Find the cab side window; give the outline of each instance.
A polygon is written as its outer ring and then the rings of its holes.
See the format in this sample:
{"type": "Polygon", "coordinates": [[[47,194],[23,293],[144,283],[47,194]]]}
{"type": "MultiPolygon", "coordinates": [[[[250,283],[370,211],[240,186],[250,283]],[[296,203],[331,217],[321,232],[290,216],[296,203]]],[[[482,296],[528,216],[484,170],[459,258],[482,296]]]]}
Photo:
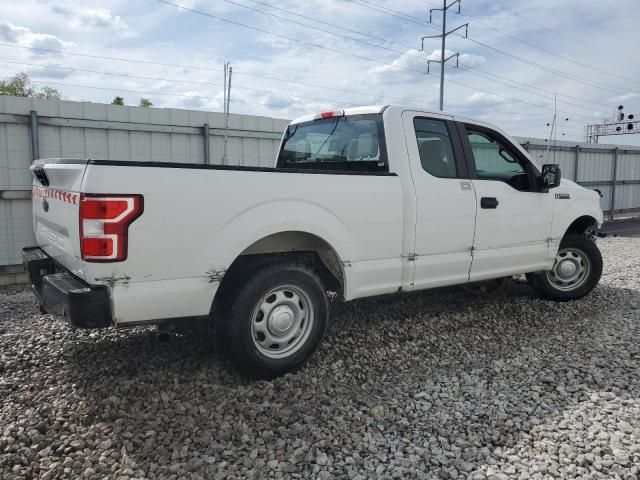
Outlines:
{"type": "Polygon", "coordinates": [[[467,135],[473,155],[477,177],[481,180],[493,180],[506,182],[516,189],[526,191],[531,190],[528,168],[525,160],[520,159],[516,152],[495,136],[489,133],[466,127],[467,135]]]}
{"type": "Polygon", "coordinates": [[[423,169],[430,174],[436,177],[443,178],[456,178],[458,174],[451,141],[446,123],[442,120],[422,118],[414,118],[414,127],[417,140],[420,159],[423,169]]]}

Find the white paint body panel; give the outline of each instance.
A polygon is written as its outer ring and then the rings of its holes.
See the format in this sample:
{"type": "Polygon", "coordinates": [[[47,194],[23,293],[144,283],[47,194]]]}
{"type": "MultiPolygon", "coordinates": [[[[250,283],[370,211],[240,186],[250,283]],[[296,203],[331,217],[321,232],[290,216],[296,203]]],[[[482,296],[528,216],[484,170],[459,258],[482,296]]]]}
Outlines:
{"type": "Polygon", "coordinates": [[[516,190],[505,182],[489,180],[472,180],[477,198],[477,213],[472,266],[470,276],[470,281],[480,281],[502,275],[510,275],[549,269],[553,266],[554,254],[550,259],[548,254],[554,196],[554,189],[547,193],[533,192],[524,192],[516,190]],[[494,197],[500,202],[496,209],[484,209],[480,207],[481,197],[494,197]]]}
{"type": "MultiPolygon", "coordinates": [[[[86,165],[80,164],[72,164],[56,163],[52,161],[46,165],[47,175],[51,184],[50,188],[43,188],[38,182],[34,181],[32,196],[33,225],[37,244],[42,248],[53,258],[77,276],[84,278],[83,263],[80,258],[79,213],[79,194],[86,165]],[[43,208],[47,204],[48,212],[43,208]]],[[[34,165],[43,162],[35,162],[34,165]]]]}
{"type": "Polygon", "coordinates": [[[245,249],[269,235],[284,232],[306,232],[322,239],[332,247],[343,266],[346,299],[445,285],[501,276],[551,267],[557,245],[570,223],[582,214],[603,221],[596,194],[569,182],[547,194],[522,193],[498,182],[434,178],[421,168],[412,122],[414,116],[453,118],[399,107],[364,107],[347,110],[346,114],[383,112],[389,168],[395,175],[345,175],[272,171],[172,168],[152,166],[46,163],[45,169],[51,180],[51,188],[86,193],[109,194],[141,194],[144,198],[144,213],[129,226],[127,261],[112,263],[90,263],[80,259],[77,205],[56,206],[56,217],[37,209],[39,201],[34,197],[34,220],[39,244],[59,262],[90,283],[109,286],[116,325],[170,318],[208,315],[222,274],[245,249]],[[500,211],[482,212],[479,205],[481,195],[500,197],[500,211]],[[66,231],[62,238],[51,242],[45,228],[66,231]],[[570,192],[572,201],[552,201],[555,192],[570,192]],[[471,183],[471,189],[462,188],[461,182],[471,183]]]}
{"type": "Polygon", "coordinates": [[[215,272],[225,271],[240,253],[257,241],[272,234],[287,231],[299,231],[316,235],[330,244],[343,262],[351,265],[344,268],[348,288],[346,295],[348,299],[396,291],[401,278],[402,222],[402,190],[398,176],[332,175],[247,171],[88,165],[83,190],[88,193],[136,193],[144,195],[145,211],[129,228],[128,260],[115,263],[85,263],[85,277],[88,282],[109,284],[115,278],[114,300],[127,288],[134,297],[136,292],[146,292],[144,301],[126,300],[126,308],[118,301],[114,301],[115,320],[123,322],[208,314],[218,284],[210,279],[215,272]],[[189,185],[187,189],[172,190],[175,185],[189,185]]]}
{"type": "MultiPolygon", "coordinates": [[[[416,210],[415,244],[413,250],[415,257],[412,289],[421,289],[468,282],[472,258],[476,211],[476,198],[470,181],[453,178],[438,178],[425,171],[422,166],[414,129],[414,118],[426,116],[423,112],[405,111],[402,116],[408,159],[415,188],[416,210]]],[[[451,116],[431,114],[428,117],[451,120],[451,116]]]]}

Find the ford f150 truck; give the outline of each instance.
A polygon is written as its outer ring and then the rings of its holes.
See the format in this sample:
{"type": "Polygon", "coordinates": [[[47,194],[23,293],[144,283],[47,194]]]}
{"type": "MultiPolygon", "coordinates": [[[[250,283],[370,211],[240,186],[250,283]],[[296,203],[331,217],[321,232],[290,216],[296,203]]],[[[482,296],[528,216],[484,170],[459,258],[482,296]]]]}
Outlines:
{"type": "Polygon", "coordinates": [[[73,326],[90,328],[150,324],[168,325],[189,317],[211,317],[216,325],[218,338],[239,370],[253,377],[272,377],[300,368],[318,347],[328,323],[328,301],[336,296],[347,301],[363,297],[485,281],[524,273],[533,289],[548,299],[573,300],[588,294],[601,279],[602,261],[594,236],[603,219],[598,194],[562,178],[557,165],[538,165],[521,146],[500,130],[484,122],[456,116],[392,106],[374,106],[327,112],[294,120],[285,130],[274,168],[99,160],[44,159],[33,162],[33,216],[37,246],[23,250],[24,261],[42,311],[65,315],[73,326]]]}

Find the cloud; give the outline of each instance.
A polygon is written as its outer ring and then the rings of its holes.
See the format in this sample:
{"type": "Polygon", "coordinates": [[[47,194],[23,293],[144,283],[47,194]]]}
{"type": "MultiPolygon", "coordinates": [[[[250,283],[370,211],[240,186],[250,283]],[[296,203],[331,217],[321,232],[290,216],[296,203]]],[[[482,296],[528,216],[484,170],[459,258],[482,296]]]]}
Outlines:
{"type": "Polygon", "coordinates": [[[471,107],[494,107],[505,103],[507,99],[496,95],[483,92],[475,92],[465,98],[465,102],[466,106],[471,107]]]}
{"type": "MultiPolygon", "coordinates": [[[[391,83],[404,82],[411,78],[416,79],[427,74],[427,65],[429,61],[439,62],[441,55],[441,49],[435,49],[430,52],[421,51],[416,49],[409,49],[387,65],[378,66],[371,69],[371,72],[377,76],[380,81],[391,83]]],[[[485,57],[477,54],[460,54],[459,61],[462,66],[474,66],[485,62],[485,57]]],[[[429,71],[433,74],[439,69],[439,65],[431,63],[429,71]]],[[[451,50],[445,50],[445,58],[448,58],[456,53],[451,50]]],[[[456,65],[454,57],[446,63],[451,67],[456,65]]],[[[448,73],[455,73],[455,69],[448,69],[448,73]]]]}
{"type": "Polygon", "coordinates": [[[31,31],[27,28],[18,26],[6,21],[2,21],[0,24],[0,40],[7,42],[17,43],[19,38],[24,35],[29,33],[31,31]]]}
{"type": "Polygon", "coordinates": [[[27,73],[31,76],[41,78],[60,79],[64,79],[69,77],[73,75],[73,71],[67,69],[63,69],[54,67],[32,67],[27,69],[26,73],[27,73]]]}
{"type": "Polygon", "coordinates": [[[261,103],[268,104],[268,106],[275,109],[280,110],[286,109],[294,105],[294,101],[289,97],[283,95],[277,94],[270,94],[261,99],[261,103]]]}
{"type": "Polygon", "coordinates": [[[618,96],[613,97],[608,100],[613,103],[635,100],[640,100],[640,93],[634,92],[630,92],[630,93],[618,96]]]}
{"type": "Polygon", "coordinates": [[[471,67],[485,63],[486,59],[484,56],[471,54],[465,54],[460,54],[459,61],[460,65],[467,67],[471,67]]]}
{"type": "Polygon", "coordinates": [[[377,77],[379,81],[391,83],[403,82],[407,80],[407,77],[416,78],[427,74],[427,60],[431,59],[430,56],[416,49],[409,49],[387,65],[383,65],[371,68],[370,72],[377,77]]]}
{"type": "Polygon", "coordinates": [[[120,16],[114,16],[109,9],[101,8],[82,8],[78,10],[59,5],[55,5],[51,7],[51,11],[65,17],[74,26],[78,28],[84,28],[88,29],[99,28],[106,28],[118,30],[126,29],[129,27],[120,16]]]}
{"type": "MultiPolygon", "coordinates": [[[[30,48],[37,48],[49,50],[61,50],[70,47],[73,43],[64,41],[58,37],[51,34],[34,32],[30,29],[25,27],[15,25],[6,21],[0,22],[0,38],[4,41],[6,41],[30,48]]],[[[49,55],[51,52],[43,52],[33,51],[32,55],[49,55]]]]}

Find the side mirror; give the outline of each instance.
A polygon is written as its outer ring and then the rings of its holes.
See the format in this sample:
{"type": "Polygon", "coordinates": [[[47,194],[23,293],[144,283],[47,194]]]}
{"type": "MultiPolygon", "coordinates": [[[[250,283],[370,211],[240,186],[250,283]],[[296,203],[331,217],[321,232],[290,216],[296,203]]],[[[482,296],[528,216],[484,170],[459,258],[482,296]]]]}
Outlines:
{"type": "Polygon", "coordinates": [[[561,171],[559,165],[555,164],[546,164],[542,166],[542,170],[540,180],[542,188],[549,189],[554,188],[560,186],[561,176],[561,171]]]}

